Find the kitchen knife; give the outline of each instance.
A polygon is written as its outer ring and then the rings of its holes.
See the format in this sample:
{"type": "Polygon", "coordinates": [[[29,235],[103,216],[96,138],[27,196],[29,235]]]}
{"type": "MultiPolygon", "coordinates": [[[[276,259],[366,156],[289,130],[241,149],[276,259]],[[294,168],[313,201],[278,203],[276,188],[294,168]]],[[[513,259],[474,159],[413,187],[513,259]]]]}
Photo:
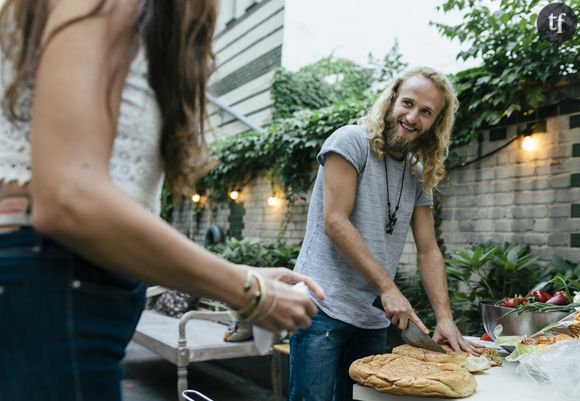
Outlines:
{"type": "Polygon", "coordinates": [[[428,335],[421,331],[412,320],[408,320],[408,325],[406,330],[402,331],[401,338],[408,344],[412,345],[416,347],[427,349],[432,351],[446,353],[446,351],[428,335]]]}
{"type": "MultiPolygon", "coordinates": [[[[408,321],[407,330],[402,330],[401,335],[402,339],[408,344],[417,347],[427,349],[432,351],[446,353],[446,351],[428,335],[421,331],[413,321],[409,319],[408,321]]],[[[374,301],[372,305],[384,311],[381,300],[379,295],[374,301]]]]}

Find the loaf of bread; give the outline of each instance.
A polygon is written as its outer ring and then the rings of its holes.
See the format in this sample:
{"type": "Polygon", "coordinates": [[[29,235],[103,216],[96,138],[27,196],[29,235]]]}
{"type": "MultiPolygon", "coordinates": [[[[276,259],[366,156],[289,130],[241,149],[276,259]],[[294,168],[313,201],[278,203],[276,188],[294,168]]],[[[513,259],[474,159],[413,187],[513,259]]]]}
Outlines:
{"type": "Polygon", "coordinates": [[[408,395],[426,397],[461,398],[469,396],[475,392],[477,384],[473,376],[468,372],[454,363],[439,363],[427,362],[414,358],[396,354],[381,354],[367,357],[357,360],[351,364],[349,371],[351,378],[360,384],[371,387],[380,392],[398,395],[408,395]]]}
{"type": "Polygon", "coordinates": [[[458,352],[453,350],[449,345],[442,345],[446,352],[452,354],[459,354],[467,356],[466,363],[462,367],[472,373],[482,371],[494,366],[502,366],[502,360],[499,355],[496,349],[492,348],[485,348],[481,349],[481,356],[475,356],[463,351],[458,352]]]}
{"type": "Polygon", "coordinates": [[[567,334],[557,334],[555,335],[543,335],[536,337],[524,337],[521,341],[522,344],[531,345],[550,345],[562,341],[571,340],[575,338],[567,334]]]}
{"type": "Polygon", "coordinates": [[[580,339],[580,312],[576,312],[575,318],[573,322],[568,328],[571,334],[571,336],[575,337],[576,339],[580,339]]]}
{"type": "Polygon", "coordinates": [[[451,347],[447,345],[441,345],[447,353],[435,352],[405,344],[392,349],[394,354],[412,357],[422,361],[440,363],[454,363],[470,372],[478,372],[486,370],[493,366],[502,364],[501,360],[496,350],[489,348],[484,349],[481,356],[474,356],[464,352],[459,352],[453,351],[451,347]]]}
{"type": "Polygon", "coordinates": [[[493,367],[494,366],[502,366],[502,360],[499,355],[499,354],[496,349],[490,348],[484,348],[481,354],[491,361],[493,367]]]}
{"type": "Polygon", "coordinates": [[[437,352],[412,346],[407,344],[403,344],[393,349],[391,353],[411,357],[418,359],[422,361],[440,363],[452,363],[462,366],[466,363],[468,354],[458,353],[453,351],[449,348],[444,348],[446,353],[437,352]]]}

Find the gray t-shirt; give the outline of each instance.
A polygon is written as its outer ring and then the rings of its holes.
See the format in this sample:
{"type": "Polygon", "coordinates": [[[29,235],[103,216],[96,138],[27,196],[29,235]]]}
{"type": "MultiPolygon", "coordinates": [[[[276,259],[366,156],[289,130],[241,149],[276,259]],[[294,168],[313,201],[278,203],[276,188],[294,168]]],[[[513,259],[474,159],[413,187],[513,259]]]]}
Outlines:
{"type": "MultiPolygon", "coordinates": [[[[326,154],[337,153],[355,167],[358,177],[356,198],[350,219],[351,223],[356,227],[370,252],[393,278],[406,240],[414,207],[420,206],[430,206],[432,202],[431,190],[422,193],[419,180],[423,167],[418,163],[416,176],[413,175],[407,165],[396,226],[391,236],[385,232],[387,220],[387,201],[385,167],[384,160],[377,157],[371,150],[365,126],[348,125],[337,130],[325,142],[316,160],[320,163],[309,206],[305,238],[295,268],[297,272],[308,275],[317,281],[324,290],[326,297],[324,301],[313,300],[324,313],[334,318],[361,328],[372,329],[387,327],[390,323],[382,311],[372,306],[372,302],[378,294],[377,290],[355,271],[345,260],[325,233],[323,214],[323,171],[326,154]]],[[[397,204],[403,170],[403,163],[387,155],[387,168],[389,176],[389,187],[392,212],[397,204]]]]}

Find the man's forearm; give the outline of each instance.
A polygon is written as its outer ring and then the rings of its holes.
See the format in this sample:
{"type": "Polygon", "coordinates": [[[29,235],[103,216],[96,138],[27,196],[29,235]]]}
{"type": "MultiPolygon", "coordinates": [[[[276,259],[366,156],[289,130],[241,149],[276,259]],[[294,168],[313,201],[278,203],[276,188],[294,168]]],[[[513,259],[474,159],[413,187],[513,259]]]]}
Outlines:
{"type": "Polygon", "coordinates": [[[418,263],[421,279],[430,301],[438,321],[445,319],[454,319],[450,307],[448,294],[447,277],[445,271],[443,258],[438,249],[428,254],[418,255],[418,263]]]}

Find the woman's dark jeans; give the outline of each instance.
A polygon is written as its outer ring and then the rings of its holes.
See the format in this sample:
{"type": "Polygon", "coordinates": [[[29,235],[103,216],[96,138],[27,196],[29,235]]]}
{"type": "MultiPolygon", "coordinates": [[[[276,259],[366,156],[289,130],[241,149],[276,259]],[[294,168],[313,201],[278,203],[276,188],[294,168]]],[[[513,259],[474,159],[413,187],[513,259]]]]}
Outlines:
{"type": "Polygon", "coordinates": [[[140,282],[100,269],[61,246],[41,236],[29,227],[18,231],[0,235],[0,401],[21,401],[28,400],[51,401],[117,401],[121,399],[120,381],[122,377],[120,362],[124,355],[124,351],[133,334],[144,305],[145,286],[140,282]]]}

